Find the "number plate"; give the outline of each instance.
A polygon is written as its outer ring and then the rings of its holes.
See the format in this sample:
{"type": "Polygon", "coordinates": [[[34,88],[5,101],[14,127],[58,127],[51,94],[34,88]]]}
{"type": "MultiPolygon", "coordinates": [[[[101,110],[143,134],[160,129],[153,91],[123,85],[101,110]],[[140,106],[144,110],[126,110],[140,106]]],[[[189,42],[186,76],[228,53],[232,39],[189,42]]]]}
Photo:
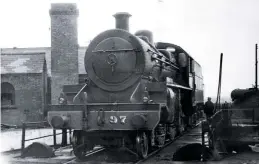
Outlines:
{"type": "Polygon", "coordinates": [[[109,122],[112,124],[121,123],[121,124],[125,124],[127,116],[110,116],[109,118],[109,122]]]}

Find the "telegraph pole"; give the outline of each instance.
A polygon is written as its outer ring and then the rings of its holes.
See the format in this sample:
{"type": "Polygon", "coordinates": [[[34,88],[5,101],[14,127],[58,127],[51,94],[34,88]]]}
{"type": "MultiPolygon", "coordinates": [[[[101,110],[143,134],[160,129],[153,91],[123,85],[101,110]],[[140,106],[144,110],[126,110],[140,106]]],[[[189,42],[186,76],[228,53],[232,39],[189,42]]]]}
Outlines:
{"type": "Polygon", "coordinates": [[[215,107],[214,112],[217,112],[218,109],[222,109],[220,105],[221,92],[221,88],[222,74],[222,69],[223,57],[223,53],[221,53],[220,56],[220,61],[219,76],[218,87],[217,98],[215,107]]]}
{"type": "Polygon", "coordinates": [[[258,64],[257,56],[257,52],[258,46],[256,43],[255,48],[255,87],[257,91],[258,87],[257,80],[257,74],[258,76],[257,71],[257,62],[258,64]]]}

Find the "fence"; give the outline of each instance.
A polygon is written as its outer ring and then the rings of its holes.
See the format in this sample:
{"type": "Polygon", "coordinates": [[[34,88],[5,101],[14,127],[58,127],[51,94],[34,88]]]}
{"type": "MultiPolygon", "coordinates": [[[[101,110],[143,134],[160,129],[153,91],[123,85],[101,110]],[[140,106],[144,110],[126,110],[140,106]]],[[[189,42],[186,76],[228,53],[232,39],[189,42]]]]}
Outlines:
{"type": "MultiPolygon", "coordinates": [[[[67,146],[67,133],[69,133],[69,137],[70,136],[72,132],[70,128],[68,132],[67,131],[67,129],[64,135],[63,133],[65,132],[58,133],[57,134],[55,129],[53,129],[53,134],[49,135],[42,136],[28,139],[25,139],[26,133],[26,128],[45,127],[50,127],[50,126],[47,121],[42,121],[44,122],[24,122],[22,125],[22,131],[21,148],[21,153],[25,147],[25,143],[26,141],[30,141],[39,139],[53,136],[53,145],[55,149],[58,146],[67,146]],[[56,135],[57,136],[63,134],[62,137],[62,143],[61,145],[57,145],[56,135]],[[41,126],[42,125],[44,126],[41,126]]],[[[71,137],[70,137],[69,138],[69,142],[71,145],[71,137]]]]}

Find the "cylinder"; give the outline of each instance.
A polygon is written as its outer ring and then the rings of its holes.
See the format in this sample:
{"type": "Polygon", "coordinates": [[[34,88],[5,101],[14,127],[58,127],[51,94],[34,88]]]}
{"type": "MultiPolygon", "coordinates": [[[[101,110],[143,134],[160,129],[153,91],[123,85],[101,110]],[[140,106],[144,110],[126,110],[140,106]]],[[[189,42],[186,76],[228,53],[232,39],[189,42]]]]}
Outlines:
{"type": "Polygon", "coordinates": [[[131,15],[129,13],[125,12],[118,12],[120,13],[115,13],[117,14],[113,15],[115,17],[116,29],[122,29],[128,31],[129,31],[129,18],[131,15]]]}

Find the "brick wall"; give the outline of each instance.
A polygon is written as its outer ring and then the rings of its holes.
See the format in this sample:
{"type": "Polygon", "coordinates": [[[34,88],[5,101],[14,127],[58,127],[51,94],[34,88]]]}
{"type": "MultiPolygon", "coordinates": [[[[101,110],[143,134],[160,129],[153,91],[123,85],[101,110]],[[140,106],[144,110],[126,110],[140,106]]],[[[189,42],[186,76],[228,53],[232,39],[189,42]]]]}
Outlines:
{"type": "Polygon", "coordinates": [[[50,9],[51,25],[51,96],[52,104],[58,104],[58,97],[62,91],[63,85],[72,84],[78,84],[78,39],[77,24],[78,10],[76,4],[62,4],[52,4],[50,9]]]}
{"type": "Polygon", "coordinates": [[[42,75],[44,74],[11,74],[5,75],[7,74],[2,74],[1,77],[1,82],[7,82],[11,84],[12,84],[15,89],[15,107],[17,108],[10,109],[2,108],[1,111],[1,123],[20,125],[24,121],[39,121],[44,119],[43,115],[42,102],[43,98],[42,96],[43,86],[42,75]]]}

